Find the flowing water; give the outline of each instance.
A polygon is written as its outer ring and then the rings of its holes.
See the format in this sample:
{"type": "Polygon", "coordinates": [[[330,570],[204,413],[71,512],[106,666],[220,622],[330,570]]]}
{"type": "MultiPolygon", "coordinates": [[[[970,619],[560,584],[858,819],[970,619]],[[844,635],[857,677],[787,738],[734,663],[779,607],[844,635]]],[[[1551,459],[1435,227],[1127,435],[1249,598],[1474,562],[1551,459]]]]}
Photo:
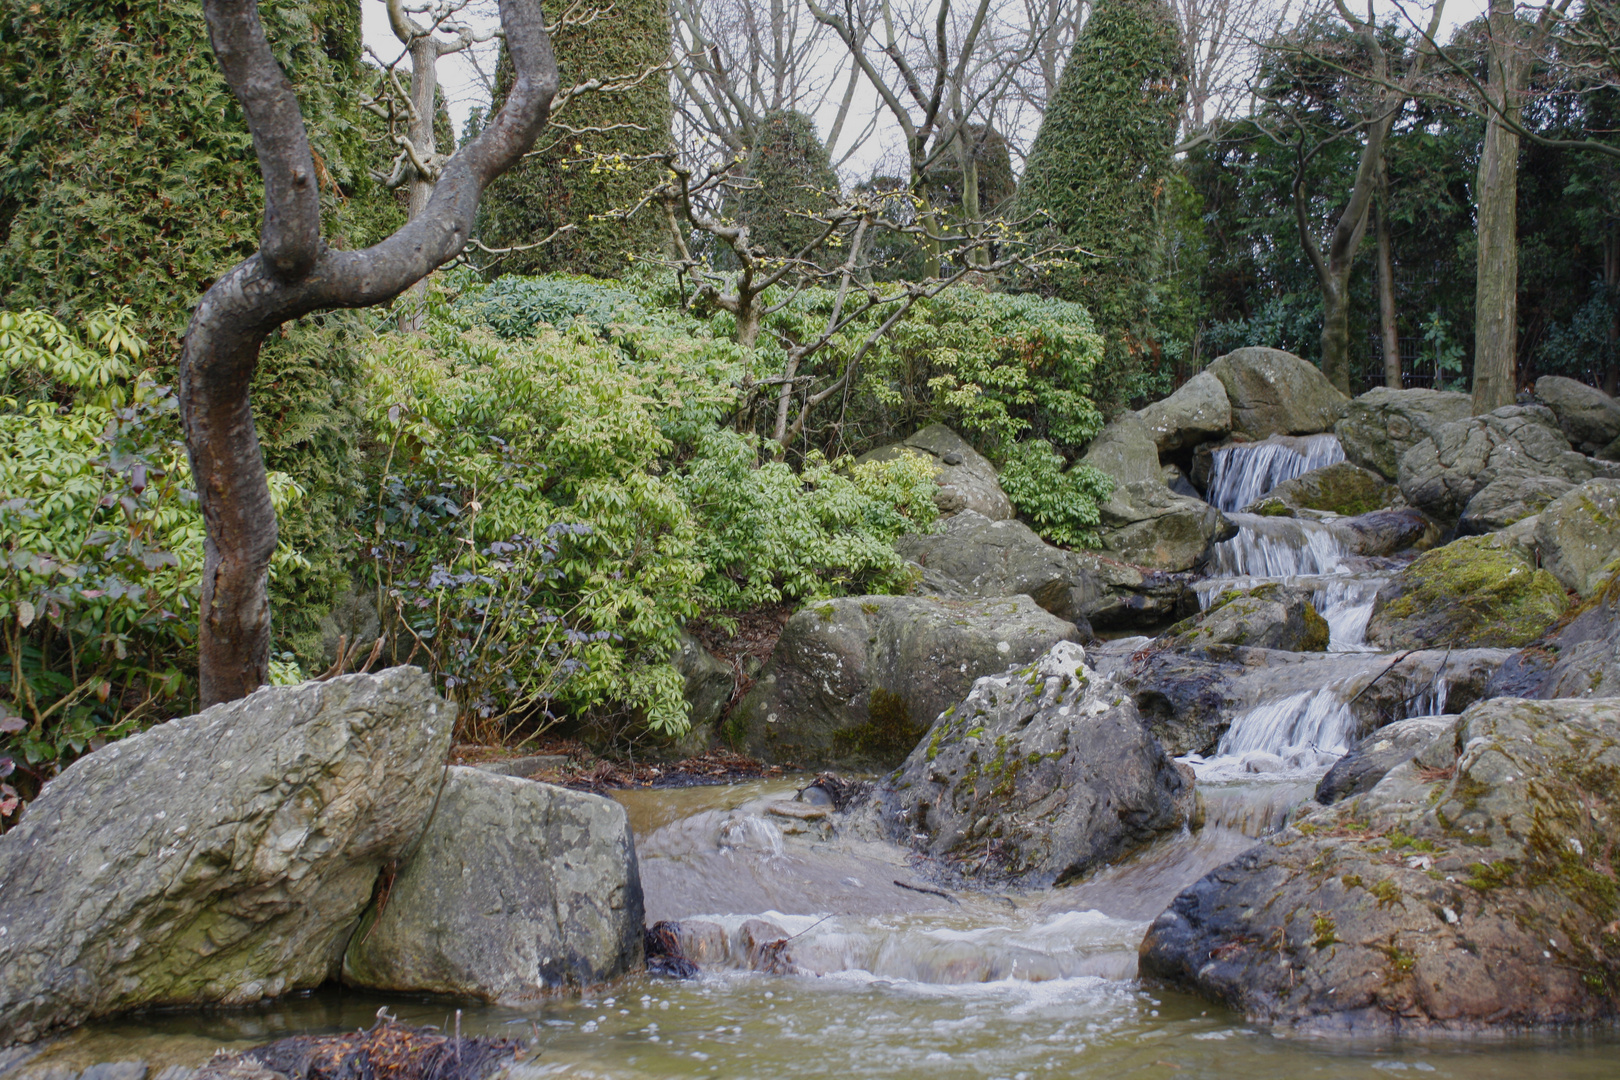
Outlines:
{"type": "MultiPolygon", "coordinates": [[[[195,1065],[221,1046],[244,1047],[292,1033],[339,1031],[369,1025],[381,1006],[404,1020],[518,1038],[530,1044],[531,1075],[622,1080],[680,1077],[779,1078],[799,1077],[990,1078],[1366,1078],[1408,1073],[1479,1080],[1595,1080],[1620,1076],[1620,1038],[1612,1029],[1482,1040],[1343,1041],[1277,1038],[1208,1002],[1135,981],[1136,948],[1150,922],[1179,891],[1283,825],[1357,733],[1350,700],[1387,658],[1359,651],[1380,572],[1352,558],[1322,522],[1231,514],[1241,533],[1216,549],[1201,598],[1270,580],[1311,586],[1340,655],[1298,656],[1280,666],[1271,696],[1238,713],[1212,758],[1191,757],[1204,809],[1203,828],[1168,837],[1077,884],[1047,891],[939,894],[901,848],[845,835],[825,822],[772,814],[772,804],[795,795],[790,780],[622,793],[637,845],[649,921],[680,920],[703,973],[685,982],[638,975],[594,991],[518,1009],[328,989],[250,1010],[142,1015],[82,1028],[27,1067],[135,1058],[195,1065]]],[[[1331,435],[1217,450],[1212,500],[1230,509],[1249,504],[1283,479],[1343,458],[1331,435]]],[[[1412,716],[1444,712],[1447,684],[1439,677],[1409,694],[1405,711],[1412,716]]]]}

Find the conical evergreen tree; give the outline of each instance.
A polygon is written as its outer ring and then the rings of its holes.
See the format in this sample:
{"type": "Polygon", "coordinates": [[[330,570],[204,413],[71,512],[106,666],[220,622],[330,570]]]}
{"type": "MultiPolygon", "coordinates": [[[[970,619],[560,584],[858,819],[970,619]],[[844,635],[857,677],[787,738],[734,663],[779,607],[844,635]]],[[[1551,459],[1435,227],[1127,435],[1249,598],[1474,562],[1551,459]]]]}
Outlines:
{"type": "Polygon", "coordinates": [[[1098,0],[1078,38],[1032,148],[1018,196],[1019,217],[1044,212],[1061,239],[1086,251],[1075,259],[1079,265],[1053,274],[1056,294],[1088,306],[1106,340],[1104,385],[1114,396],[1126,396],[1131,379],[1151,350],[1150,287],[1156,272],[1158,213],[1173,166],[1172,151],[1184,86],[1180,31],[1165,0],[1098,0]]]}
{"type": "Polygon", "coordinates": [[[746,176],[755,183],[736,198],[736,218],[749,226],[751,243],[778,257],[794,254],[819,236],[825,227],[805,215],[824,211],[837,203],[840,185],[827,151],[817,135],[813,119],[795,110],[767,113],[759,126],[759,136],[745,163],[746,176]]]}

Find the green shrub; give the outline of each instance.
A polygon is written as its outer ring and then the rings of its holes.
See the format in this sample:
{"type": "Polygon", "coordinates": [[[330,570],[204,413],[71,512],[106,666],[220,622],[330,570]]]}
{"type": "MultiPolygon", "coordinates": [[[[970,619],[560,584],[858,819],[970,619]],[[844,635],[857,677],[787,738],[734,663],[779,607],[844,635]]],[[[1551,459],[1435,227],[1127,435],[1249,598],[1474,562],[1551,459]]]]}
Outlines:
{"type": "Polygon", "coordinates": [[[775,111],[765,114],[745,165],[745,174],[754,184],[737,194],[735,212],[738,222],[748,225],[750,242],[772,256],[791,256],[820,237],[826,227],[809,216],[838,205],[840,184],[810,116],[794,111],[775,111]]]}
{"type": "MultiPolygon", "coordinates": [[[[5,756],[19,758],[36,785],[89,746],[191,707],[196,599],[199,593],[204,531],[176,422],[174,394],[134,369],[148,349],[132,329],[137,316],[126,306],[88,315],[81,335],[40,310],[0,313],[0,588],[0,728],[5,756]]],[[[272,496],[280,512],[303,493],[288,476],[271,473],[272,496]]],[[[308,566],[284,541],[277,549],[271,573],[279,576],[308,566]]]]}
{"type": "Polygon", "coordinates": [[[932,480],[916,461],[864,467],[812,458],[802,470],[758,460],[758,442],[717,426],[735,404],[735,345],[649,325],[610,325],[605,336],[578,318],[561,331],[540,323],[532,336],[503,339],[470,317],[484,311],[472,290],[447,307],[434,307],[423,337],[382,337],[371,365],[372,437],[383,449],[373,467],[362,529],[371,536],[363,582],[375,588],[400,637],[395,653],[424,663],[461,708],[465,732],[491,739],[565,714],[584,723],[628,719],[666,735],[687,727],[682,678],[669,663],[685,623],[700,612],[716,615],[784,597],[834,595],[847,589],[894,589],[908,583],[891,539],[933,520],[932,480]]]}
{"type": "Polygon", "coordinates": [[[558,274],[534,277],[507,274],[483,286],[459,277],[454,282],[464,290],[454,303],[469,318],[488,326],[507,339],[532,335],[543,324],[566,328],[575,318],[582,318],[600,334],[606,334],[612,325],[645,322],[650,314],[637,294],[591,276],[558,274]]]}
{"type": "Polygon", "coordinates": [[[936,518],[934,469],[918,455],[856,465],[847,459],[831,462],[812,450],[797,472],[784,462],[767,460],[760,438],[716,429],[706,435],[677,480],[699,526],[697,553],[706,570],[699,589],[705,609],[731,613],[789,598],[799,600],[850,593],[879,593],[903,590],[911,584],[905,563],[892,546],[896,537],[931,525],[936,518]]]}
{"type": "Polygon", "coordinates": [[[1017,510],[1045,539],[1064,546],[1094,548],[1101,544],[1097,529],[1101,522],[1098,506],[1112,494],[1114,482],[1111,477],[1089,465],[1076,465],[1065,470],[1065,459],[1041,439],[1016,445],[1008,455],[1000,475],[1001,485],[1017,510]]]}

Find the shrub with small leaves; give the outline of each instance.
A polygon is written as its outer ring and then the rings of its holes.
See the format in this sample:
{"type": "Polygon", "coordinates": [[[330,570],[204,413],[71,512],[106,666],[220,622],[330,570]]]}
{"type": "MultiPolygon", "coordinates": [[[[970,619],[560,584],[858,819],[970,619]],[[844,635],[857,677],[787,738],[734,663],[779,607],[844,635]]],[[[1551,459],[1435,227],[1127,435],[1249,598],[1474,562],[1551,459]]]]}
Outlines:
{"type": "Polygon", "coordinates": [[[1017,510],[1044,537],[1054,543],[1071,547],[1097,547],[1101,543],[1097,530],[1101,523],[1099,507],[1113,492],[1114,480],[1090,465],[1078,465],[1065,469],[1065,459],[1043,440],[1033,440],[1013,446],[1000,473],[1001,485],[1017,510]]]}

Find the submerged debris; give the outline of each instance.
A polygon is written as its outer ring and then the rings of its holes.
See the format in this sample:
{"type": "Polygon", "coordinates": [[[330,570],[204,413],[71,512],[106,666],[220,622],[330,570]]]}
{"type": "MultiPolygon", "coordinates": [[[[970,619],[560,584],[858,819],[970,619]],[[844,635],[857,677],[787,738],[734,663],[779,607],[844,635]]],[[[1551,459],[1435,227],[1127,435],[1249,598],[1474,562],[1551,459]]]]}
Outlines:
{"type": "Polygon", "coordinates": [[[195,1074],[193,1080],[274,1080],[277,1076],[293,1080],[484,1080],[519,1057],[521,1046],[515,1039],[445,1034],[437,1029],[403,1024],[381,1009],[375,1026],[369,1030],[336,1035],[290,1037],[234,1055],[220,1053],[195,1074]]]}
{"type": "Polygon", "coordinates": [[[663,920],[644,930],[644,948],[648,972],[683,979],[695,977],[699,972],[698,966],[685,955],[679,933],[679,924],[663,920]]]}

